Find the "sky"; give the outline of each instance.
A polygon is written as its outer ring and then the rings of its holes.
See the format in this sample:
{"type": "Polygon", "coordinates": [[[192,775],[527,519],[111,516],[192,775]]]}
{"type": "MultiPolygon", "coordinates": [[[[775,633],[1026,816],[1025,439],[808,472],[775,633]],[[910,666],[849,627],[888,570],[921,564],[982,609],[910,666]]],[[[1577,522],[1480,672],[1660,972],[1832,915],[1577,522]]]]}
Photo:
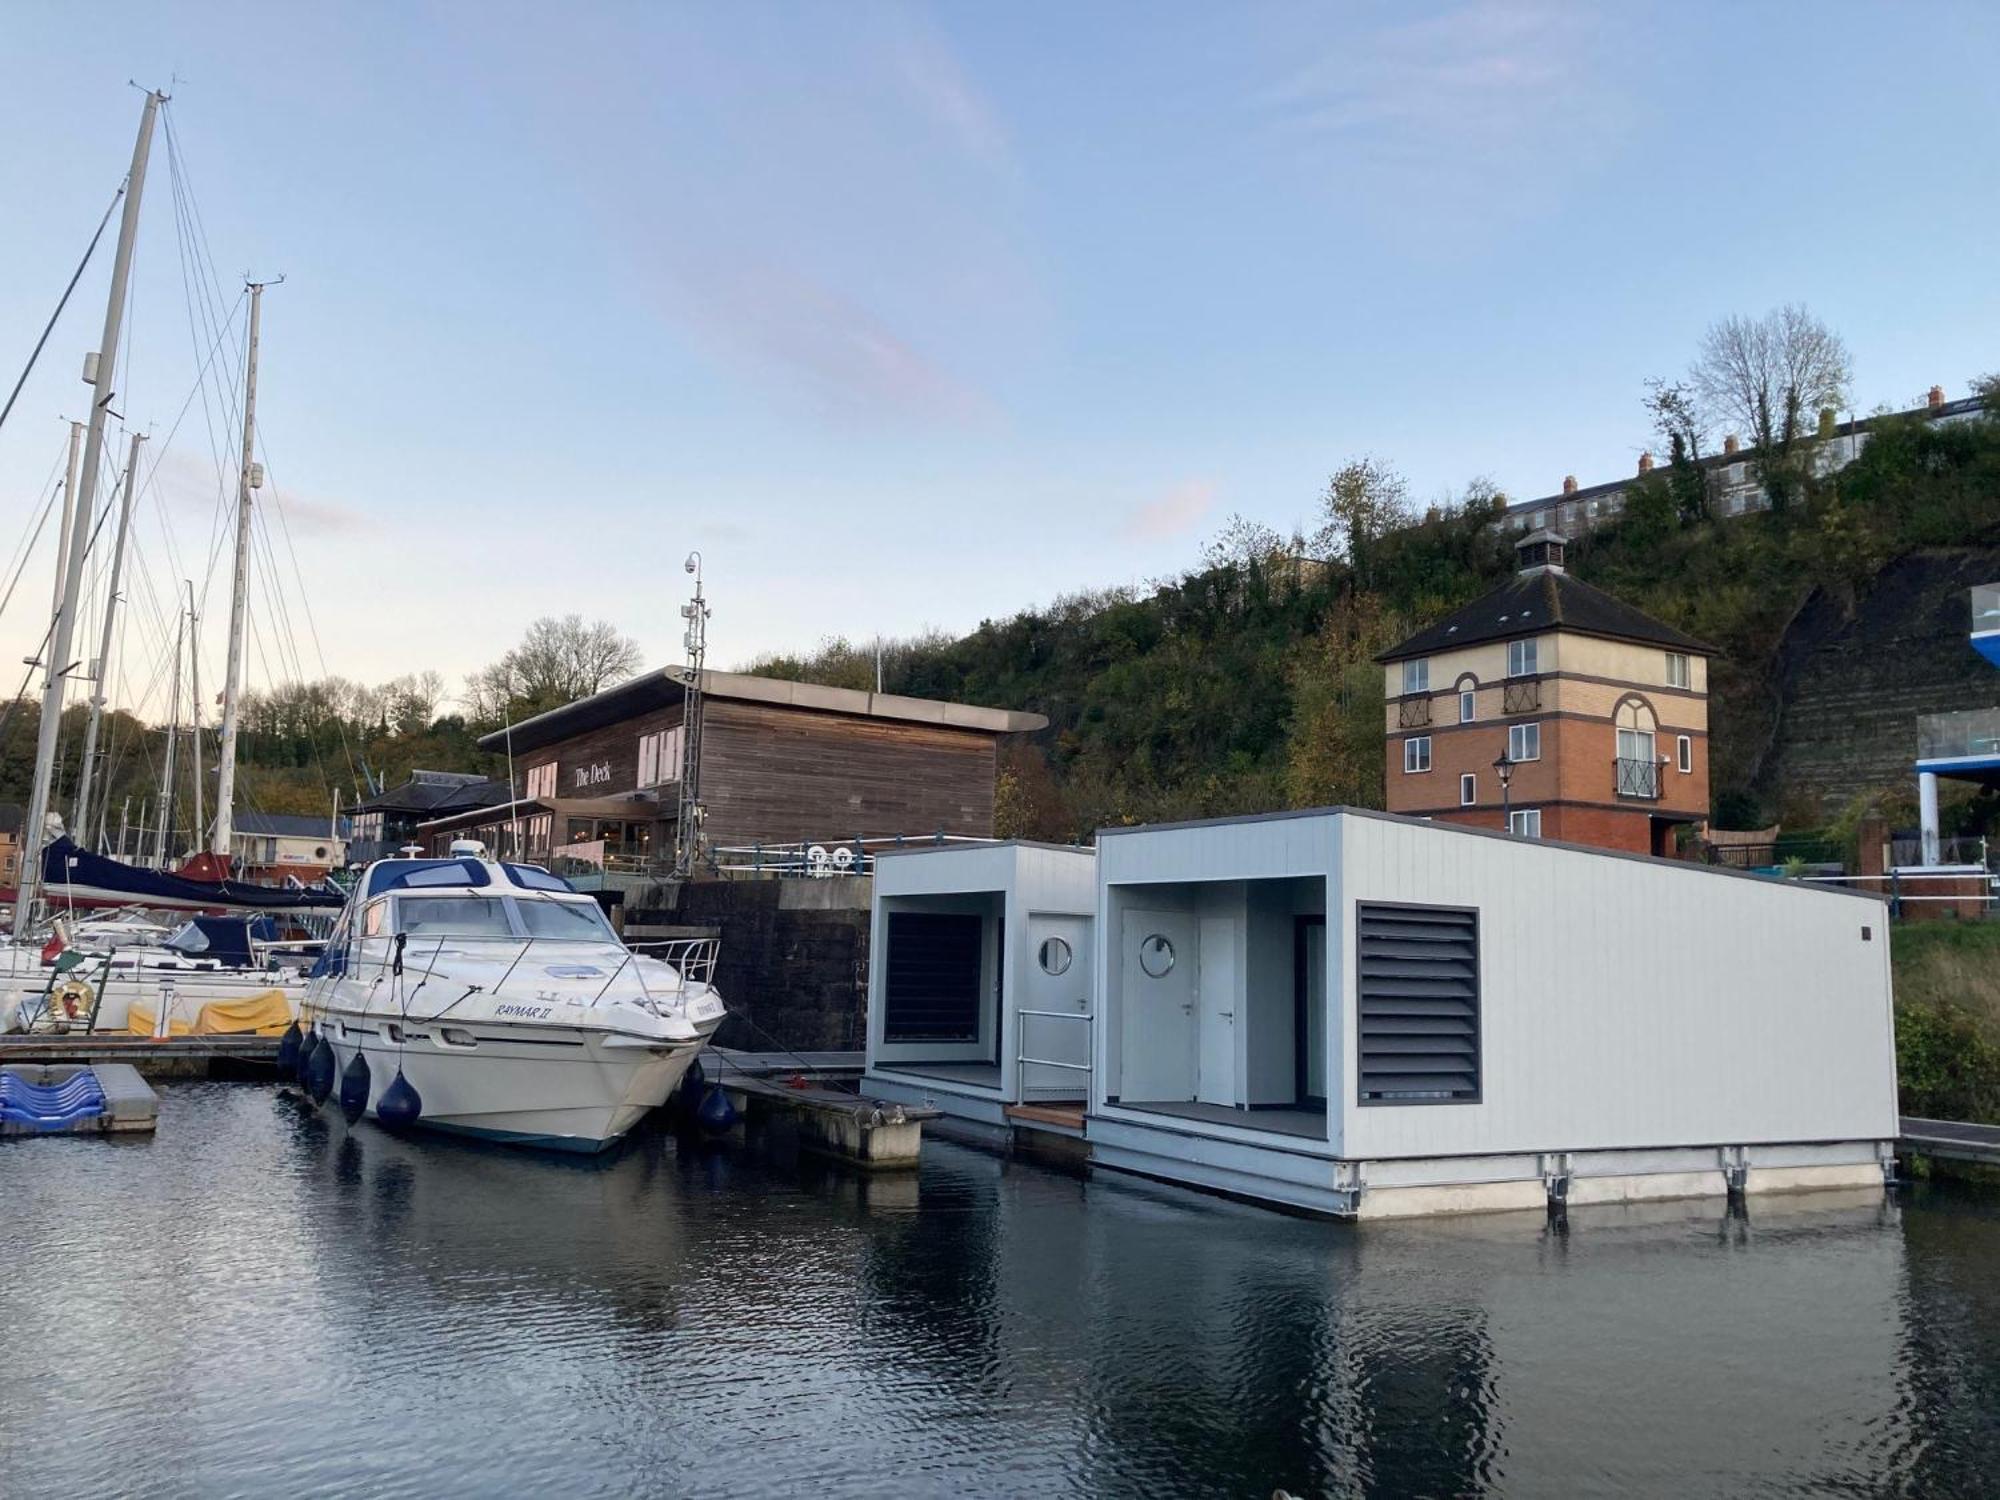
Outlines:
{"type": "MultiPolygon", "coordinates": [[[[269,473],[251,605],[251,683],[325,670],[369,682],[431,667],[455,686],[547,613],[610,619],[657,665],[678,659],[687,551],[703,553],[713,663],[931,628],[957,633],[1074,591],[1178,574],[1233,512],[1285,529],[1309,519],[1330,471],[1362,454],[1399,468],[1423,502],[1487,475],[1517,500],[1629,473],[1648,440],[1643,382],[1682,371],[1709,322],[1801,301],[1847,339],[1858,409],[1910,405],[2000,367],[2000,157],[1991,148],[2000,7],[1853,5],[914,5],[102,4],[91,11],[9,0],[0,31],[0,381],[10,388],[127,165],[146,83],[169,89],[176,153],[157,147],[144,200],[119,417],[151,432],[115,700],[159,713],[179,578],[195,580],[204,684],[219,683],[225,644],[228,470],[243,274],[285,279],[264,295],[258,429],[269,473]]],[[[15,555],[87,399],[79,361],[100,337],[110,232],[0,436],[0,547],[15,555]]],[[[46,624],[54,541],[46,529],[0,619],[7,661],[30,655],[46,624]]]]}

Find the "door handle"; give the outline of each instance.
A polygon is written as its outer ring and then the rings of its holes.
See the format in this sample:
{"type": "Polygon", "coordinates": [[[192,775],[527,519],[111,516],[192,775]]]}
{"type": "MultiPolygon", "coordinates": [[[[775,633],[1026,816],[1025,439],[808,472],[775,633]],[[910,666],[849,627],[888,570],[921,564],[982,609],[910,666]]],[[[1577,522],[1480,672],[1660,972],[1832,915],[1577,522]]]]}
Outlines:
{"type": "Polygon", "coordinates": [[[1219,1016],[1233,1020],[1234,1013],[1232,1009],[1216,1012],[1219,1016]]]}

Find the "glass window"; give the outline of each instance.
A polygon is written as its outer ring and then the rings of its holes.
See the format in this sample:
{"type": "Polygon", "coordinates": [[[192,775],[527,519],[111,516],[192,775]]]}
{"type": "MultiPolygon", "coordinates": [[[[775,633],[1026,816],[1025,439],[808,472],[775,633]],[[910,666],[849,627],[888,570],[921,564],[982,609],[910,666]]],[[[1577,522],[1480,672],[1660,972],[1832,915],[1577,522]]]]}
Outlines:
{"type": "Polygon", "coordinates": [[[1677,737],[1676,746],[1678,771],[1682,773],[1692,773],[1692,741],[1690,736],[1682,735],[1677,737]]]}
{"type": "Polygon", "coordinates": [[[554,797],[557,767],[554,761],[531,767],[526,771],[526,797],[530,799],[545,799],[554,797]]]}
{"type": "Polygon", "coordinates": [[[1429,688],[1428,669],[1428,659],[1416,659],[1403,662],[1403,693],[1408,694],[1427,692],[1429,688]]]}
{"type": "Polygon", "coordinates": [[[1517,836],[1536,838],[1542,837],[1541,811],[1537,809],[1512,811],[1509,820],[1509,832],[1517,836]]]}
{"type": "Polygon", "coordinates": [[[1155,933],[1148,936],[1142,941],[1139,951],[1140,964],[1146,974],[1155,978],[1165,977],[1175,965],[1175,950],[1170,940],[1162,934],[1155,933]]]}
{"type": "Polygon", "coordinates": [[[398,903],[398,930],[409,935],[500,937],[512,937],[514,933],[503,902],[495,897],[463,896],[405,897],[398,903]]]}
{"type": "Polygon", "coordinates": [[[1682,653],[1668,652],[1666,656],[1667,681],[1670,686],[1688,689],[1691,685],[1691,673],[1689,656],[1682,653]]]}
{"type": "Polygon", "coordinates": [[[1476,692],[1470,688],[1460,689],[1458,696],[1459,706],[1459,722],[1464,723],[1473,722],[1476,717],[1476,692]]]}
{"type": "Polygon", "coordinates": [[[1429,736],[1418,736],[1404,740],[1404,773],[1427,772],[1431,766],[1431,741],[1429,736]]]}
{"type": "Polygon", "coordinates": [[[1517,762],[1539,760],[1541,752],[1540,726],[1538,722],[1510,725],[1508,740],[1508,758],[1517,762]]]}
{"type": "Polygon", "coordinates": [[[522,899],[517,902],[517,909],[528,936],[533,937],[615,942],[615,935],[596,903],[542,899],[522,899]]]}
{"type": "Polygon", "coordinates": [[[1041,969],[1050,976],[1059,976],[1067,972],[1072,962],[1072,948],[1064,938],[1051,936],[1040,944],[1038,952],[1038,962],[1041,969]]]}
{"type": "Polygon", "coordinates": [[[1508,650],[1508,676],[1513,677],[1537,675],[1538,671],[1538,641],[1533,639],[1509,641],[1508,650]]]}
{"type": "Polygon", "coordinates": [[[1655,756],[1655,741],[1652,731],[1620,728],[1617,732],[1617,754],[1620,759],[1651,764],[1655,756]]]}
{"type": "Polygon", "coordinates": [[[1460,778],[1460,806],[1475,806],[1477,799],[1477,786],[1476,775],[1472,773],[1463,773],[1460,778]]]}

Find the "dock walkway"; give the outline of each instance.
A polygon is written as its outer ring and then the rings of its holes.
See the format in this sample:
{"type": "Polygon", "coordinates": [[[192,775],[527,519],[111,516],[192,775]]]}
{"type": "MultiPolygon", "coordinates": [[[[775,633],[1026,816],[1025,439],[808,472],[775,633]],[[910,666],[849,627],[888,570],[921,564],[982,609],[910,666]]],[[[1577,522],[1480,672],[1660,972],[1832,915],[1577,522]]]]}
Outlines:
{"type": "Polygon", "coordinates": [[[1902,1117],[1899,1122],[1898,1154],[1918,1155],[1991,1166],[2000,1166],[2000,1126],[1934,1120],[1916,1117],[1902,1117]]]}

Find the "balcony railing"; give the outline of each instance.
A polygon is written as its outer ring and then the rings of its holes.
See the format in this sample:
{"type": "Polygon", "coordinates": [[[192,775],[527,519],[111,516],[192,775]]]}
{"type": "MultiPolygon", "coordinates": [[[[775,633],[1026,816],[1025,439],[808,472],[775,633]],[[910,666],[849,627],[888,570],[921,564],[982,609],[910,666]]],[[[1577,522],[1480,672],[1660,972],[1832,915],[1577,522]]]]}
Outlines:
{"type": "Polygon", "coordinates": [[[1511,680],[1504,684],[1502,710],[1504,715],[1512,715],[1536,712],[1541,707],[1540,684],[1538,679],[1511,680]]]}
{"type": "Polygon", "coordinates": [[[1918,760],[1934,760],[2000,757],[2000,708],[1923,716],[1918,719],[1918,760]]]}
{"type": "Polygon", "coordinates": [[[1660,796],[1660,763],[1655,760],[1618,757],[1614,762],[1616,794],[1621,797],[1655,800],[1660,796]]]}
{"type": "Polygon", "coordinates": [[[1432,722],[1431,699],[1425,697],[1400,700],[1398,704],[1398,726],[1405,729],[1427,726],[1432,722]]]}

